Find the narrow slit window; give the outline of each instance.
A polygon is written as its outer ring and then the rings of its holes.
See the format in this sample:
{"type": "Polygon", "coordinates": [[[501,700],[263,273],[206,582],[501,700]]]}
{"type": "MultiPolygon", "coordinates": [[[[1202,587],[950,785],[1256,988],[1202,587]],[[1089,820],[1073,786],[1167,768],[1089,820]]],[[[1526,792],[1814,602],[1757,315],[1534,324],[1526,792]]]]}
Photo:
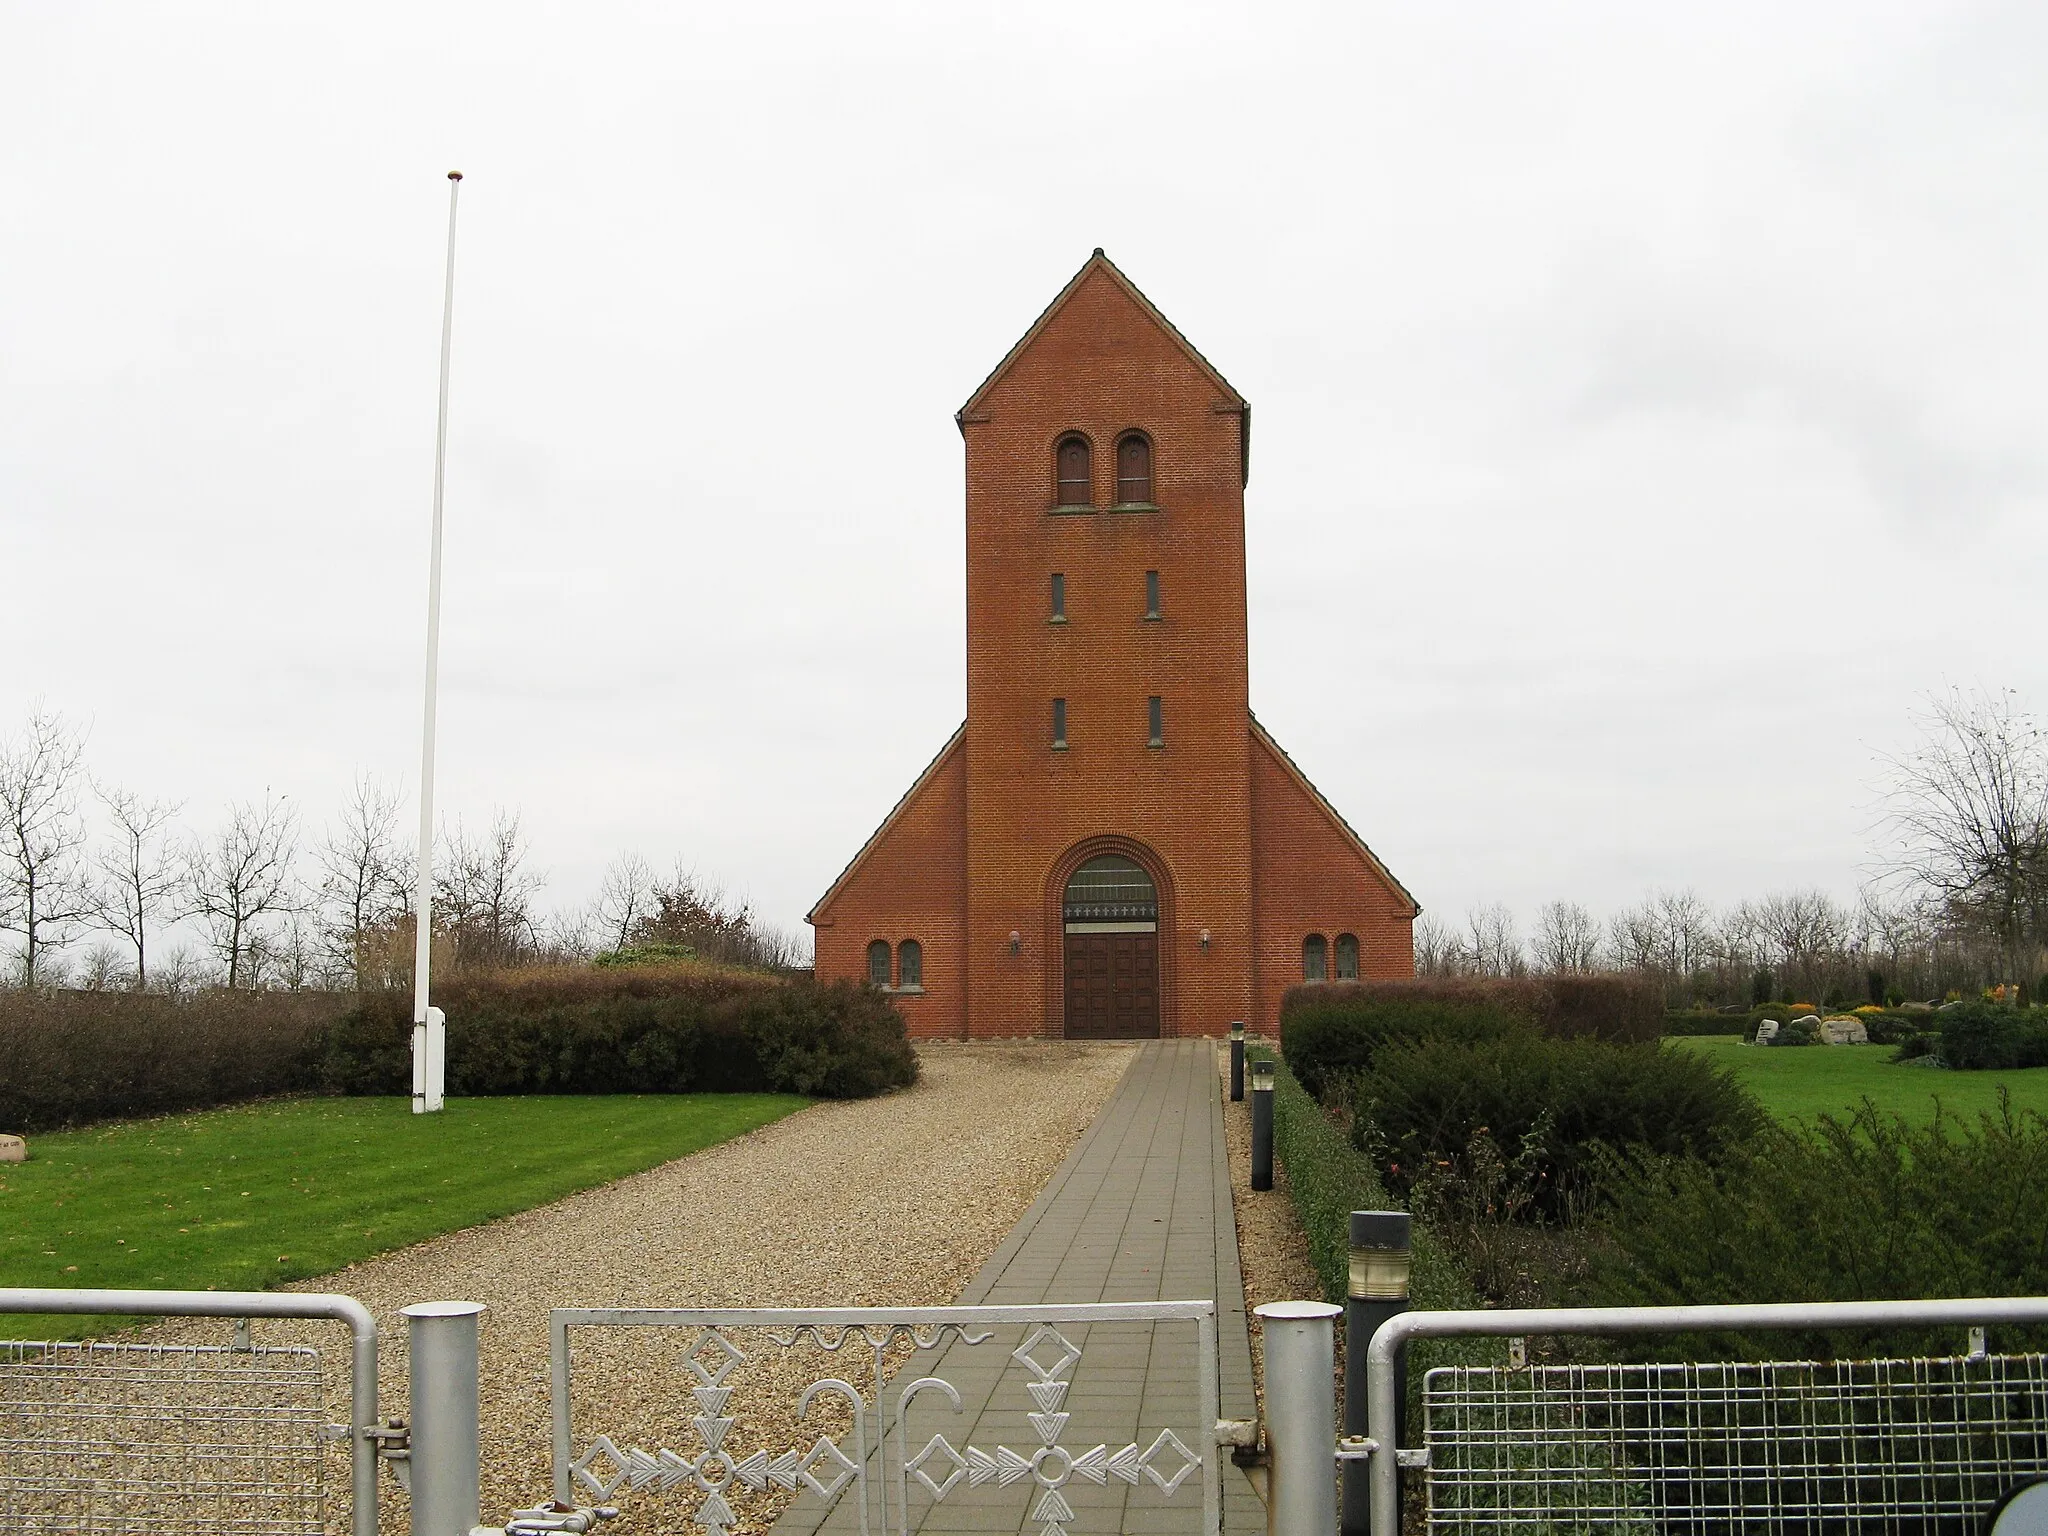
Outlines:
{"type": "Polygon", "coordinates": [[[1157,695],[1148,697],[1148,720],[1149,736],[1148,745],[1154,747],[1163,747],[1163,698],[1157,695]]]}
{"type": "Polygon", "coordinates": [[[886,989],[891,985],[891,952],[889,944],[884,940],[878,939],[871,942],[867,949],[868,980],[876,987],[886,989]]]}
{"type": "Polygon", "coordinates": [[[1051,622],[1066,622],[1066,595],[1064,573],[1052,573],[1050,577],[1050,610],[1049,617],[1051,622]]]}
{"type": "Polygon", "coordinates": [[[1303,940],[1303,977],[1306,982],[1321,982],[1327,980],[1327,946],[1325,938],[1319,934],[1311,934],[1303,940]]]}
{"type": "Polygon", "coordinates": [[[1053,699],[1051,714],[1052,738],[1051,745],[1056,750],[1064,750],[1067,746],[1067,700],[1062,697],[1053,699]]]}
{"type": "Polygon", "coordinates": [[[1145,606],[1144,619],[1155,620],[1161,618],[1160,579],[1158,570],[1147,570],[1145,574],[1145,606]]]}
{"type": "Polygon", "coordinates": [[[1071,435],[1060,440],[1056,452],[1056,488],[1057,504],[1061,506],[1086,507],[1093,505],[1091,453],[1088,441],[1077,435],[1071,435]]]}
{"type": "Polygon", "coordinates": [[[916,940],[906,939],[899,944],[897,954],[897,972],[899,988],[922,990],[921,965],[921,944],[916,940]]]}
{"type": "Polygon", "coordinates": [[[1141,433],[1133,432],[1122,437],[1117,446],[1117,501],[1119,505],[1136,506],[1150,505],[1153,500],[1153,479],[1150,441],[1141,433]]]}
{"type": "Polygon", "coordinates": [[[1356,936],[1348,933],[1339,935],[1335,942],[1335,978],[1341,981],[1358,980],[1359,945],[1356,936]]]}

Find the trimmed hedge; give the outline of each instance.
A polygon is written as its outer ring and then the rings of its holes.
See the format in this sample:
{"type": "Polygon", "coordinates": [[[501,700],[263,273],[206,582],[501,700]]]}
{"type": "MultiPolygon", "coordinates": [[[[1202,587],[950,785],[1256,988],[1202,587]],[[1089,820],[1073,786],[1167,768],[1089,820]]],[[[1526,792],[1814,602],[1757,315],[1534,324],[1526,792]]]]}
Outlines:
{"type": "MultiPolygon", "coordinates": [[[[864,1097],[916,1081],[918,1067],[900,1016],[885,995],[849,982],[782,981],[767,976],[707,975],[670,967],[514,974],[449,982],[435,997],[448,1016],[448,1091],[459,1096],[633,1092],[790,1092],[829,1098],[864,1097]]],[[[334,1027],[321,1066],[321,1082],[330,1093],[380,1094],[409,1092],[410,1009],[405,994],[368,994],[334,1027]]]]}
{"type": "MultiPolygon", "coordinates": [[[[1869,1103],[1847,1119],[1823,1115],[1812,1129],[1771,1126],[1713,1168],[1694,1160],[1615,1155],[1600,1172],[1607,1205],[1585,1301],[1594,1305],[1655,1305],[2043,1294],[2048,1288],[2048,1120],[2001,1097],[2000,1109],[1970,1123],[1946,1115],[1918,1127],[1869,1103]]],[[[1931,1337],[1781,1333],[1709,1341],[1645,1338],[1632,1345],[1676,1357],[1705,1346],[1715,1353],[1798,1359],[1888,1353],[1952,1353],[1957,1343],[1953,1329],[1931,1337]]],[[[2004,1348],[2032,1347],[2016,1332],[2000,1336],[2004,1348]]]]}
{"type": "MultiPolygon", "coordinates": [[[[1349,1216],[1352,1211],[1396,1209],[1374,1169],[1275,1053],[1256,1047],[1247,1052],[1250,1058],[1275,1060],[1274,1156],[1286,1172],[1293,1203],[1327,1300],[1342,1306],[1348,1293],[1349,1216]]],[[[1471,1288],[1431,1234],[1418,1223],[1411,1226],[1412,1253],[1411,1294],[1416,1307],[1439,1309],[1476,1306],[1471,1288]]]]}
{"type": "Polygon", "coordinates": [[[1939,1032],[1938,1056],[1945,1066],[1962,1070],[2006,1070],[2048,1066],[2048,1009],[2019,1009],[1987,1003],[1963,1003],[1938,1010],[1931,1020],[1939,1032]]]}
{"type": "Polygon", "coordinates": [[[1714,1010],[1673,1010],[1666,1014],[1662,1031],[1664,1037],[1743,1036],[1753,1033],[1753,1027],[1744,1013],[1727,1014],[1714,1010]]]}
{"type": "Polygon", "coordinates": [[[316,1089],[328,1030],[355,999],[350,994],[219,991],[174,995],[146,993],[0,991],[0,1131],[25,1134],[114,1119],[163,1114],[316,1089]]]}
{"type": "Polygon", "coordinates": [[[1281,1030],[1287,1056],[1302,1084],[1319,1098],[1327,1099],[1351,1077],[1368,1066],[1385,1044],[1425,1039],[1470,1042],[1521,1030],[1567,1039],[1587,1037],[1610,1042],[1655,1042],[1663,1031],[1664,1008],[1660,988],[1639,978],[1609,975],[1526,978],[1425,980],[1298,985],[1287,990],[1281,1008],[1281,1030]]]}
{"type": "Polygon", "coordinates": [[[1768,1119],[1754,1098],[1727,1071],[1692,1053],[1584,1039],[1555,1039],[1522,1029],[1493,1038],[1469,1041],[1429,1040],[1389,1044],[1353,1082],[1354,1141],[1396,1189],[1405,1193],[1428,1164],[1462,1170],[1474,1137],[1484,1132],[1500,1150],[1524,1148],[1538,1181],[1527,1215],[1539,1221],[1569,1221],[1593,1194],[1595,1147],[1644,1147],[1658,1154],[1718,1160],[1764,1128],[1768,1119]]]}

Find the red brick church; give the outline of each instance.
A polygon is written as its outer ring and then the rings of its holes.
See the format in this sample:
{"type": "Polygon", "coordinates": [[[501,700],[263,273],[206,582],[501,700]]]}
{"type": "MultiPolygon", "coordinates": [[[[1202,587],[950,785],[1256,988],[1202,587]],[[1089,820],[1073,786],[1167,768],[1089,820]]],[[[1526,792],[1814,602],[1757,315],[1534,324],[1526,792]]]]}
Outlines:
{"type": "Polygon", "coordinates": [[[966,458],[967,717],[811,911],[819,977],[864,978],[891,990],[916,1036],[1134,1037],[1220,1034],[1234,1019],[1272,1030],[1283,990],[1301,980],[1412,976],[1412,897],[1249,712],[1244,503],[1249,464],[1250,405],[1098,249],[957,413],[966,458]]]}

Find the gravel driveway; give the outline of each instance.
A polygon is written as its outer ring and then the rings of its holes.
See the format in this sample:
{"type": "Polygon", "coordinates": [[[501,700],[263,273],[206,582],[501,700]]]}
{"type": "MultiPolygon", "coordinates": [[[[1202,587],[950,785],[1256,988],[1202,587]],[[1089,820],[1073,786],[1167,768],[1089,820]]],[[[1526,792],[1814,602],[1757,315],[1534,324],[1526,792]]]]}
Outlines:
{"type": "MultiPolygon", "coordinates": [[[[931,1044],[922,1048],[923,1078],[913,1088],[875,1100],[819,1103],[770,1126],[638,1175],[484,1226],[448,1235],[293,1288],[344,1292],[360,1299],[379,1316],[385,1413],[405,1413],[405,1304],[460,1298],[487,1304],[481,1337],[484,1521],[500,1524],[510,1509],[548,1496],[547,1313],[554,1306],[914,1305],[948,1303],[992,1253],[1105,1101],[1135,1051],[1125,1044],[1030,1043],[931,1044]]],[[[687,1450],[689,1406],[673,1343],[654,1348],[662,1329],[629,1337],[636,1354],[610,1348],[611,1330],[576,1348],[578,1442],[599,1431],[687,1450]]],[[[315,1325],[258,1321],[258,1343],[320,1342],[345,1392],[345,1343],[315,1325]]],[[[685,1530],[690,1501],[638,1501],[609,1531],[685,1530]]],[[[797,1426],[755,1413],[744,1419],[728,1449],[795,1444],[797,1426]]],[[[147,1330],[149,1340],[218,1341],[225,1324],[171,1320],[147,1330]]],[[[739,1510],[741,1531],[763,1529],[787,1498],[748,1497],[739,1510]]],[[[817,1362],[790,1360],[781,1372],[768,1365],[760,1402],[817,1362]]],[[[386,1482],[386,1529],[403,1530],[403,1504],[386,1482]]],[[[814,1412],[804,1437],[839,1427],[814,1412]]],[[[345,1493],[348,1474],[337,1450],[335,1480],[345,1493]]],[[[837,1375],[855,1364],[844,1360],[814,1374],[837,1375]]]]}

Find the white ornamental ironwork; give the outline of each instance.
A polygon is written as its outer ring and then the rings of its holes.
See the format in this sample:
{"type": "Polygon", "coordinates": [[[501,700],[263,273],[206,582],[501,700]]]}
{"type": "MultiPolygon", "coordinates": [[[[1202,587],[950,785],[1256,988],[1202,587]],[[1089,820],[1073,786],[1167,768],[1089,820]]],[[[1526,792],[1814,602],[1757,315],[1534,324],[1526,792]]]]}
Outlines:
{"type": "Polygon", "coordinates": [[[733,1498],[774,1488],[833,1500],[852,1487],[863,1536],[870,1536],[873,1514],[883,1530],[910,1536],[913,1482],[936,1504],[961,1488],[1035,1486],[1028,1514],[1043,1536],[1064,1536],[1076,1513],[1065,1492],[1077,1480],[1104,1488],[1114,1480],[1168,1498],[1201,1473],[1205,1533],[1221,1530],[1215,1311],[1212,1301],[1051,1306],[911,1309],[563,1309],[551,1314],[555,1497],[567,1505],[578,1492],[612,1503],[620,1493],[693,1494],[700,1500],[691,1518],[709,1536],[725,1536],[739,1518],[733,1498]],[[1083,1350],[1058,1330],[1059,1323],[1194,1323],[1200,1422],[1190,1440],[1165,1427],[1147,1441],[1073,1448],[1063,1442],[1072,1415],[1065,1403],[1083,1350]],[[683,1362],[694,1377],[691,1448],[642,1450],[601,1433],[572,1456],[568,1328],[577,1326],[692,1326],[699,1331],[683,1362]],[[888,1355],[904,1341],[921,1353],[951,1342],[978,1347],[1002,1324],[1026,1326],[1027,1333],[1010,1358],[1029,1373],[1027,1419],[1040,1443],[1024,1450],[954,1443],[935,1433],[913,1454],[908,1441],[908,1407],[919,1396],[936,1392],[958,1413],[965,1405],[958,1389],[938,1375],[919,1375],[894,1394],[894,1458],[888,1457],[888,1355]],[[756,1328],[785,1349],[806,1340],[831,1353],[856,1339],[872,1352],[868,1395],[842,1377],[813,1380],[796,1401],[800,1424],[820,1397],[839,1397],[852,1412],[852,1450],[822,1433],[808,1446],[736,1456],[725,1445],[735,1426],[728,1377],[746,1357],[725,1333],[738,1328],[756,1328]]]}

